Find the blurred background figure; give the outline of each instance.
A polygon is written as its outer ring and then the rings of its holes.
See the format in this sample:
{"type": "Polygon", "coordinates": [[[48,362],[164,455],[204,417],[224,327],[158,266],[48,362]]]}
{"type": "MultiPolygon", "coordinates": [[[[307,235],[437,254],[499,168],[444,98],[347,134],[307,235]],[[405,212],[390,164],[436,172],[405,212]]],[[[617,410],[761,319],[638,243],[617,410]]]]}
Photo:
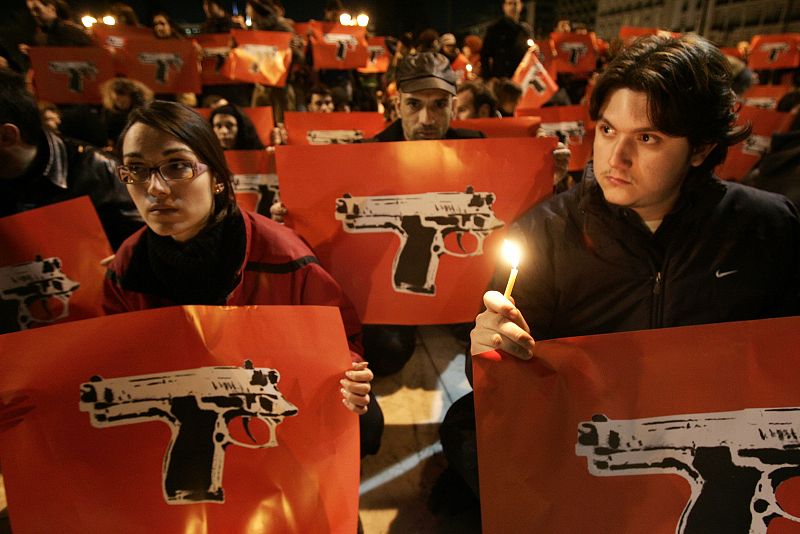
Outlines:
{"type": "Polygon", "coordinates": [[[89,46],[93,44],[91,38],[82,27],[71,20],[71,12],[68,4],[61,0],[27,0],[27,7],[34,20],[36,28],[33,37],[26,43],[20,45],[20,50],[26,52],[28,46],[89,46]]]}
{"type": "Polygon", "coordinates": [[[235,105],[227,104],[215,108],[211,113],[209,119],[218,140],[224,150],[252,150],[265,148],[258,136],[253,122],[235,105]]]}
{"type": "Polygon", "coordinates": [[[498,116],[497,109],[497,100],[489,89],[481,81],[474,81],[464,83],[458,86],[456,98],[456,119],[460,120],[478,118],[494,118],[498,116]]]}
{"type": "Polygon", "coordinates": [[[522,95],[522,91],[519,85],[508,78],[496,78],[490,85],[492,91],[497,101],[497,109],[502,117],[513,117],[518,103],[522,95]]]}
{"type": "Polygon", "coordinates": [[[104,82],[100,87],[103,109],[103,114],[107,135],[107,146],[113,148],[127,121],[131,111],[152,101],[154,97],[152,90],[137,80],[119,77],[104,82]]]}
{"type": "Polygon", "coordinates": [[[219,33],[226,33],[230,31],[232,27],[238,27],[233,24],[231,17],[226,8],[220,0],[203,0],[203,10],[206,18],[199,32],[208,34],[219,33]]]}
{"type": "Polygon", "coordinates": [[[531,28],[526,23],[519,21],[523,6],[521,0],[504,0],[502,6],[504,16],[488,27],[483,42],[481,53],[481,75],[485,81],[497,77],[511,78],[517,67],[529,48],[528,41],[532,36],[531,28]]]}
{"type": "Polygon", "coordinates": [[[155,14],[152,19],[152,26],[154,36],[159,39],[184,39],[185,35],[181,30],[171,19],[168,13],[161,11],[155,14]]]}
{"type": "Polygon", "coordinates": [[[110,8],[110,13],[115,19],[118,25],[133,27],[140,27],[141,24],[136,13],[130,5],[119,2],[113,3],[110,8]]]}
{"type": "Polygon", "coordinates": [[[321,86],[315,86],[310,91],[310,96],[307,107],[309,112],[321,112],[330,113],[334,111],[334,102],[332,93],[328,88],[321,86]]]}

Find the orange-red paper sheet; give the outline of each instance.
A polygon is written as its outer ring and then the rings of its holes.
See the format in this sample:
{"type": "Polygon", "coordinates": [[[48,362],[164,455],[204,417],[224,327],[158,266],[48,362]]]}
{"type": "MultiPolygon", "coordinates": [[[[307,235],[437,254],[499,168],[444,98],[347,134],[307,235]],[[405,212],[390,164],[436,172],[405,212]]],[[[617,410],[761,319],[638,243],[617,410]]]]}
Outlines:
{"type": "Polygon", "coordinates": [[[793,89],[791,85],[756,85],[751,87],[743,94],[743,100],[745,105],[759,108],[772,110],[776,109],[778,103],[782,97],[793,89]]]}
{"type": "Polygon", "coordinates": [[[528,362],[491,353],[473,358],[483,530],[486,534],[514,532],[591,533],[602,534],[700,532],[798,532],[798,526],[783,518],[774,519],[767,530],[761,517],[753,521],[749,505],[763,512],[764,506],[780,504],[786,512],[800,517],[800,482],[797,478],[797,447],[800,430],[800,365],[797,348],[800,343],[800,317],[658,330],[545,341],[538,345],[536,358],[528,362]],[[698,476],[694,507],[683,519],[683,529],[678,529],[683,511],[692,498],[689,479],[698,476]],[[763,480],[763,494],[754,495],[762,473],[773,474],[763,480]],[[777,487],[775,500],[771,498],[773,481],[777,487]],[[790,469],[776,472],[783,465],[790,469]]]}
{"type": "Polygon", "coordinates": [[[0,397],[4,402],[25,394],[34,408],[17,427],[0,434],[0,455],[14,533],[157,532],[293,533],[326,532],[350,534],[356,530],[358,499],[358,418],[342,406],[339,379],[350,366],[350,356],[339,312],[335,307],[174,307],[105,317],[0,337],[0,397]],[[250,413],[249,430],[262,449],[236,445],[231,439],[253,447],[242,417],[250,413]],[[273,424],[274,442],[270,442],[269,428],[258,416],[273,424]],[[245,369],[248,359],[254,369],[245,369]]]}
{"type": "Polygon", "coordinates": [[[587,163],[591,158],[595,133],[595,124],[590,118],[587,105],[577,105],[575,106],[556,106],[543,108],[537,112],[541,119],[540,127],[546,136],[557,137],[566,143],[571,153],[568,171],[582,171],[587,163]]]}
{"type": "Polygon", "coordinates": [[[369,37],[367,40],[368,47],[367,62],[366,67],[358,68],[358,72],[365,74],[380,73],[385,73],[388,69],[391,57],[391,54],[387,46],[385,37],[369,37]]]}
{"type": "Polygon", "coordinates": [[[741,181],[747,174],[758,162],[765,152],[769,151],[771,144],[771,137],[773,133],[783,133],[787,131],[793,117],[790,113],[764,109],[748,106],[742,106],[737,122],[740,125],[748,122],[752,123],[752,134],[742,142],[729,148],[726,160],[714,170],[721,179],[741,181]]]}
{"type": "Polygon", "coordinates": [[[555,142],[551,139],[509,138],[491,139],[401,142],[317,147],[279,146],[276,151],[282,198],[288,209],[287,223],[312,245],[323,266],[335,277],[365,323],[404,324],[434,324],[472,321],[480,306],[482,295],[500,259],[499,252],[506,229],[519,215],[552,192],[553,170],[552,152],[555,142]],[[478,239],[484,239],[481,255],[478,239]]]}
{"type": "Polygon", "coordinates": [[[99,104],[101,100],[99,86],[105,81],[113,77],[115,73],[111,56],[107,50],[97,47],[30,47],[29,55],[35,75],[34,80],[38,99],[58,104],[99,104]]]}
{"type": "Polygon", "coordinates": [[[123,48],[117,53],[124,62],[125,73],[127,77],[141,81],[156,93],[164,93],[201,92],[200,71],[198,53],[193,42],[189,40],[157,39],[153,37],[128,37],[123,48]]]}
{"type": "Polygon", "coordinates": [[[513,81],[522,88],[522,96],[517,105],[518,110],[541,108],[558,90],[558,86],[541,63],[534,49],[530,48],[526,53],[513,75],[513,81]]]}
{"type": "Polygon", "coordinates": [[[326,69],[340,70],[355,69],[366,67],[369,59],[368,43],[366,37],[366,28],[354,26],[344,26],[338,23],[328,22],[310,21],[309,28],[311,33],[310,37],[313,53],[313,62],[315,70],[326,69]]]}
{"type": "Polygon", "coordinates": [[[229,54],[227,61],[220,72],[226,76],[237,81],[280,87],[285,87],[292,58],[289,44],[293,34],[288,32],[231,30],[236,46],[229,54]]]}
{"type": "Polygon", "coordinates": [[[542,120],[538,117],[515,117],[513,118],[483,118],[455,120],[450,123],[453,128],[462,128],[476,130],[483,132],[488,138],[499,137],[535,137],[542,120]]]}
{"type": "Polygon", "coordinates": [[[800,33],[792,34],[770,35],[757,35],[752,38],[747,66],[754,70],[795,68],[800,66],[800,33]]]}
{"type": "Polygon", "coordinates": [[[226,161],[234,176],[234,186],[237,204],[242,208],[268,216],[270,207],[275,200],[279,199],[279,185],[276,170],[274,149],[267,150],[231,150],[225,151],[226,161]]]}
{"type": "Polygon", "coordinates": [[[103,315],[102,306],[102,286],[105,270],[100,264],[101,259],[113,254],[93,205],[87,196],[6,217],[0,219],[0,334],[103,315]]]}
{"type": "Polygon", "coordinates": [[[335,112],[331,113],[313,112],[284,112],[284,119],[288,135],[288,145],[299,145],[346,144],[370,138],[380,132],[387,126],[382,114],[375,112],[335,112]]]}

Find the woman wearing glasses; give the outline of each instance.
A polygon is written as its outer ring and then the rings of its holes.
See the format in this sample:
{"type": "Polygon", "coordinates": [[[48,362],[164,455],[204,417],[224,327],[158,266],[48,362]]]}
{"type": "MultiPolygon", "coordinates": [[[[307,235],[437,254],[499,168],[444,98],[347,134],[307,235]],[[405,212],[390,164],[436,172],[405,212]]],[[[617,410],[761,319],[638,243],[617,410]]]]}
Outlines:
{"type": "Polygon", "coordinates": [[[133,111],[118,143],[123,163],[118,169],[118,177],[124,183],[147,226],[122,243],[109,269],[104,288],[104,307],[108,313],[117,313],[182,304],[209,305],[332,305],[340,308],[354,362],[341,381],[343,402],[347,408],[361,416],[361,450],[363,455],[377,453],[383,426],[383,417],[374,397],[369,395],[372,373],[361,359],[361,327],[355,311],[334,280],[319,264],[312,252],[294,232],[259,215],[239,210],[236,204],[230,171],[226,165],[222,149],[210,125],[192,110],[176,103],[156,101],[133,111]]]}

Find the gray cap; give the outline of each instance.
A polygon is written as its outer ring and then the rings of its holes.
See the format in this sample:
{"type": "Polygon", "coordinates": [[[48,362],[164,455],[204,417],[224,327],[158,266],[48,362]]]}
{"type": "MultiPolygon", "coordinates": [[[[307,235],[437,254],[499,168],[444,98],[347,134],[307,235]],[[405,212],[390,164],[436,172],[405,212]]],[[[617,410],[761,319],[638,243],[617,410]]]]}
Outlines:
{"type": "Polygon", "coordinates": [[[396,75],[399,92],[409,93],[432,89],[439,89],[454,95],[456,94],[456,76],[447,57],[441,54],[432,52],[423,52],[403,59],[398,65],[396,75]]]}

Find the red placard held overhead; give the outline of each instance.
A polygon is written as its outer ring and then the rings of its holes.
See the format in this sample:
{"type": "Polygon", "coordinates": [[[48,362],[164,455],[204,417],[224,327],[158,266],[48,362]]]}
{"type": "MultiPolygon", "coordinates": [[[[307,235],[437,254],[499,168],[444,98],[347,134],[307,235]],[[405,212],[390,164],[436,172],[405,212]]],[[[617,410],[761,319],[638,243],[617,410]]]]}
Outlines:
{"type": "Polygon", "coordinates": [[[358,417],[342,406],[339,378],[352,365],[339,310],[333,307],[298,306],[198,307],[164,308],[98,318],[0,336],[0,408],[16,399],[28,410],[21,423],[0,433],[0,446],[10,519],[15,532],[111,532],[123,534],[148,532],[293,533],[355,533],[358,505],[358,417]]]}
{"type": "Polygon", "coordinates": [[[34,73],[34,83],[38,99],[59,104],[101,104],[99,85],[113,77],[115,73],[111,56],[107,50],[97,47],[30,47],[29,55],[34,73]]]}
{"type": "Polygon", "coordinates": [[[269,209],[273,202],[279,200],[279,187],[275,161],[275,152],[273,148],[265,150],[231,150],[225,151],[225,157],[229,168],[234,175],[234,187],[237,203],[240,207],[269,217],[269,209]]]}
{"type": "Polygon", "coordinates": [[[293,34],[288,32],[254,31],[232,30],[232,35],[237,46],[232,49],[222,72],[231,79],[252,83],[259,83],[263,85],[281,87],[285,86],[291,62],[291,52],[289,44],[293,34]]]}
{"type": "Polygon", "coordinates": [[[772,133],[783,133],[788,131],[793,115],[787,112],[781,112],[747,106],[742,106],[737,122],[740,125],[750,122],[752,126],[752,134],[742,142],[729,148],[726,160],[714,170],[721,179],[739,181],[755,166],[763,155],[770,150],[772,133]]]}
{"type": "Polygon", "coordinates": [[[553,340],[537,342],[536,356],[527,362],[493,352],[473,357],[482,523],[485,534],[521,532],[624,534],[642,533],[739,532],[783,533],[797,532],[797,525],[786,516],[800,517],[800,485],[797,450],[800,427],[800,359],[800,318],[790,318],[676,328],[553,340]]]}
{"type": "Polygon", "coordinates": [[[452,121],[451,126],[454,128],[462,128],[480,131],[488,138],[519,137],[536,137],[541,121],[540,117],[527,116],[529,117],[499,118],[483,118],[456,120],[452,121]]]}
{"type": "Polygon", "coordinates": [[[541,108],[558,90],[558,86],[541,63],[534,49],[530,48],[526,53],[516,70],[512,80],[519,85],[522,90],[522,96],[517,105],[519,111],[541,108]]]}
{"type": "Polygon", "coordinates": [[[386,44],[385,37],[371,37],[367,39],[368,47],[367,63],[365,67],[358,68],[359,72],[364,74],[377,73],[382,73],[387,72],[391,58],[391,54],[386,44]]]}
{"type": "Polygon", "coordinates": [[[231,35],[227,33],[223,34],[201,34],[197,36],[198,44],[202,47],[201,78],[203,85],[211,85],[232,84],[231,79],[223,74],[223,69],[230,53],[232,46],[231,35]]]}
{"type": "Polygon", "coordinates": [[[125,76],[141,81],[156,93],[164,93],[201,92],[200,74],[197,51],[193,42],[189,40],[183,40],[129,37],[124,48],[120,53],[125,57],[125,76]]]}
{"type": "Polygon", "coordinates": [[[596,52],[597,48],[595,34],[591,33],[585,34],[555,32],[550,34],[556,51],[556,57],[554,61],[554,67],[557,72],[582,73],[590,73],[596,71],[596,52]]]}
{"type": "Polygon", "coordinates": [[[338,23],[311,21],[309,25],[311,32],[310,41],[312,48],[314,68],[318,70],[325,69],[341,70],[356,69],[366,67],[369,57],[368,47],[365,28],[354,26],[344,26],[338,23]]]}
{"type": "Polygon", "coordinates": [[[92,204],[88,197],[81,198],[51,205],[0,219],[0,334],[102,315],[102,286],[105,270],[99,262],[113,253],[92,204]]]}
{"type": "Polygon", "coordinates": [[[410,324],[434,324],[472,321],[480,305],[482,296],[499,260],[498,252],[506,229],[518,216],[553,190],[553,139],[507,138],[376,143],[312,147],[278,146],[276,152],[282,199],[288,210],[286,224],[296,229],[312,246],[323,266],[335,277],[366,323],[410,324]]]}
{"type": "Polygon", "coordinates": [[[783,34],[781,35],[757,35],[752,38],[750,48],[748,66],[754,70],[790,69],[800,67],[800,34],[783,34]]]}
{"type": "Polygon", "coordinates": [[[356,142],[371,138],[386,127],[385,119],[382,114],[375,112],[336,112],[332,113],[312,112],[284,112],[284,119],[288,135],[288,145],[312,145],[345,144],[356,142]]]}
{"type": "Polygon", "coordinates": [[[595,133],[594,123],[590,118],[587,106],[554,106],[543,108],[537,112],[541,118],[540,128],[545,136],[556,137],[567,145],[571,152],[570,162],[568,167],[569,171],[582,171],[586,164],[591,158],[595,133]]]}

